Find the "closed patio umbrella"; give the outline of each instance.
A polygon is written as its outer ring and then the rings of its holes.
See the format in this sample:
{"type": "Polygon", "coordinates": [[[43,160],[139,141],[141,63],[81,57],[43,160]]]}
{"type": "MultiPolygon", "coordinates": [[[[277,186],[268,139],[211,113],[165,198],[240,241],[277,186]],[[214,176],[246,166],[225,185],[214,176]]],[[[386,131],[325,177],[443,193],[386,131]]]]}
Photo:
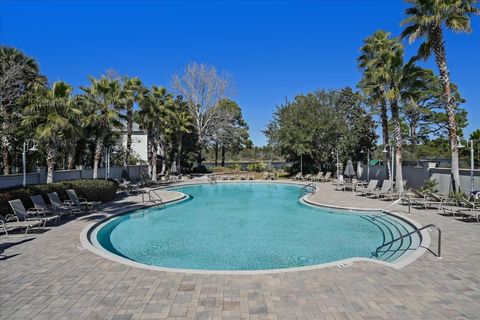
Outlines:
{"type": "Polygon", "coordinates": [[[348,160],[346,167],[344,171],[344,175],[350,177],[348,178],[352,178],[356,176],[355,171],[353,167],[352,161],[350,160],[348,160]]]}

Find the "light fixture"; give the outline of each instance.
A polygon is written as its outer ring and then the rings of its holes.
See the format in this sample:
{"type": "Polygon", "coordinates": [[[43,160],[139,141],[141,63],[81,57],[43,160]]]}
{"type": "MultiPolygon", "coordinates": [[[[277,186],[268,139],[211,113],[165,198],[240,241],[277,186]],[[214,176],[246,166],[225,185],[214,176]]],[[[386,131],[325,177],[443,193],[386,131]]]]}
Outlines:
{"type": "Polygon", "coordinates": [[[31,151],[38,151],[38,149],[36,143],[32,144],[34,145],[28,150],[31,151]]]}

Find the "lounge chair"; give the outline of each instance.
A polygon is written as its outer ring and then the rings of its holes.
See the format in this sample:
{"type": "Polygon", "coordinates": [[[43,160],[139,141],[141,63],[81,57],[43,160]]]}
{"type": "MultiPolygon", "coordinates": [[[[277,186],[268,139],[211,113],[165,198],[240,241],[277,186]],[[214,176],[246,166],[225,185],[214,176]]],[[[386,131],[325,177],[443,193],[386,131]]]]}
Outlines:
{"type": "Polygon", "coordinates": [[[58,208],[53,206],[48,206],[45,202],[42,196],[43,195],[35,195],[30,197],[33,203],[34,207],[37,211],[42,212],[48,214],[58,214],[60,217],[65,216],[69,216],[73,215],[72,209],[71,211],[69,207],[63,206],[58,208]]]}
{"type": "Polygon", "coordinates": [[[52,206],[58,209],[67,208],[73,213],[71,214],[80,213],[78,214],[85,212],[85,206],[77,206],[70,202],[62,203],[57,193],[58,192],[52,192],[47,194],[52,206]]]}
{"type": "Polygon", "coordinates": [[[300,179],[303,181],[308,181],[312,176],[312,174],[307,174],[300,179]]]}
{"type": "Polygon", "coordinates": [[[291,178],[293,180],[297,180],[301,179],[302,175],[301,171],[300,173],[299,171],[296,175],[291,178]]]}
{"type": "Polygon", "coordinates": [[[365,187],[356,187],[355,191],[358,193],[365,194],[367,194],[374,191],[375,190],[378,183],[378,180],[370,180],[367,186],[365,187]]]}
{"type": "Polygon", "coordinates": [[[316,176],[312,177],[311,180],[312,181],[317,182],[315,181],[320,181],[320,180],[323,176],[324,173],[320,171],[319,171],[316,176]]]}
{"type": "Polygon", "coordinates": [[[382,186],[380,190],[374,190],[368,193],[367,196],[382,197],[389,196],[387,195],[391,192],[392,182],[391,180],[384,180],[382,186]]]}
{"type": "Polygon", "coordinates": [[[331,174],[333,173],[329,172],[326,172],[324,177],[319,180],[322,182],[327,182],[331,180],[331,174]]]}
{"type": "Polygon", "coordinates": [[[42,221],[44,228],[46,223],[52,221],[57,222],[60,216],[57,214],[48,214],[44,212],[39,211],[33,208],[27,210],[24,206],[20,199],[17,199],[8,201],[12,209],[17,217],[22,221],[30,221],[28,220],[37,221],[42,221]]]}
{"type": "Polygon", "coordinates": [[[90,211],[96,206],[100,205],[102,203],[99,201],[87,201],[87,199],[78,197],[74,189],[67,189],[66,192],[70,200],[74,205],[79,206],[86,206],[89,210],[90,211]]]}
{"type": "Polygon", "coordinates": [[[255,180],[255,175],[251,174],[253,175],[248,175],[248,180],[255,180]]]}
{"type": "Polygon", "coordinates": [[[10,236],[8,231],[11,231],[25,229],[25,231],[24,235],[25,237],[30,229],[43,225],[43,221],[37,220],[20,221],[20,219],[16,216],[10,214],[5,217],[6,218],[0,219],[0,230],[4,231],[7,237],[10,236]]]}

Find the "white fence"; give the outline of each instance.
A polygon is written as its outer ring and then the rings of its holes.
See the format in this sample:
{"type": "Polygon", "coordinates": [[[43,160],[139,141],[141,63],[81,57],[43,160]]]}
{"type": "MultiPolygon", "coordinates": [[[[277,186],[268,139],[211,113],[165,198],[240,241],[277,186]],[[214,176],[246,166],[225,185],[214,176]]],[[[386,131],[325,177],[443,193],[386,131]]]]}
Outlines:
{"type": "MultiPolygon", "coordinates": [[[[413,188],[421,188],[426,180],[433,179],[438,182],[438,188],[440,193],[447,194],[452,191],[451,176],[451,168],[434,168],[426,166],[424,167],[411,167],[403,166],[402,169],[403,175],[403,179],[407,181],[407,186],[413,188]]],[[[470,192],[471,186],[470,169],[460,169],[460,189],[467,194],[470,192]]],[[[376,165],[374,166],[370,166],[370,179],[376,179],[381,180],[385,179],[386,173],[385,165],[376,165]]],[[[474,182],[474,190],[480,190],[480,170],[473,170],[474,182]]],[[[358,172],[360,179],[367,179],[367,165],[361,164],[358,168],[358,172]]]]}
{"type": "MultiPolygon", "coordinates": [[[[76,169],[72,170],[64,170],[54,171],[53,178],[53,182],[80,179],[89,179],[93,178],[93,169],[76,169]]],[[[131,165],[133,166],[119,167],[111,167],[109,177],[113,179],[121,178],[124,171],[127,176],[131,178],[137,178],[142,174],[146,174],[148,169],[148,165],[131,165]]],[[[13,174],[9,175],[0,175],[0,189],[22,185],[23,179],[23,174],[13,174]]],[[[46,168],[40,168],[37,172],[31,173],[27,173],[27,184],[41,184],[46,182],[47,173],[46,172],[46,168]]],[[[105,168],[98,168],[98,178],[105,178],[105,168]]]]}

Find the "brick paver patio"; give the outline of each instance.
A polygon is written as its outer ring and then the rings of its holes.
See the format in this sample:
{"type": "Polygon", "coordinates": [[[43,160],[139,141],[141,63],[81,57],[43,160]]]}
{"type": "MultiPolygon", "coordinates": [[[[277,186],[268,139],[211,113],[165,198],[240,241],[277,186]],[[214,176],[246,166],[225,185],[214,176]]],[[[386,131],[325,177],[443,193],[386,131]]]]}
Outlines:
{"type": "MultiPolygon", "coordinates": [[[[83,248],[80,243],[79,233],[88,224],[116,208],[134,204],[138,197],[130,197],[110,206],[107,210],[66,222],[43,233],[24,238],[8,238],[0,235],[0,319],[241,319],[480,319],[480,224],[438,215],[432,211],[414,210],[409,216],[421,224],[436,223],[443,231],[443,257],[441,261],[428,252],[409,265],[399,270],[369,262],[355,262],[350,267],[342,268],[336,266],[315,270],[263,275],[208,275],[154,271],[128,266],[105,259],[83,248]]],[[[315,201],[354,207],[387,207],[387,202],[362,198],[350,192],[333,191],[332,184],[322,184],[319,193],[313,197],[315,201]]],[[[432,250],[436,249],[436,234],[432,232],[432,250]]]]}

